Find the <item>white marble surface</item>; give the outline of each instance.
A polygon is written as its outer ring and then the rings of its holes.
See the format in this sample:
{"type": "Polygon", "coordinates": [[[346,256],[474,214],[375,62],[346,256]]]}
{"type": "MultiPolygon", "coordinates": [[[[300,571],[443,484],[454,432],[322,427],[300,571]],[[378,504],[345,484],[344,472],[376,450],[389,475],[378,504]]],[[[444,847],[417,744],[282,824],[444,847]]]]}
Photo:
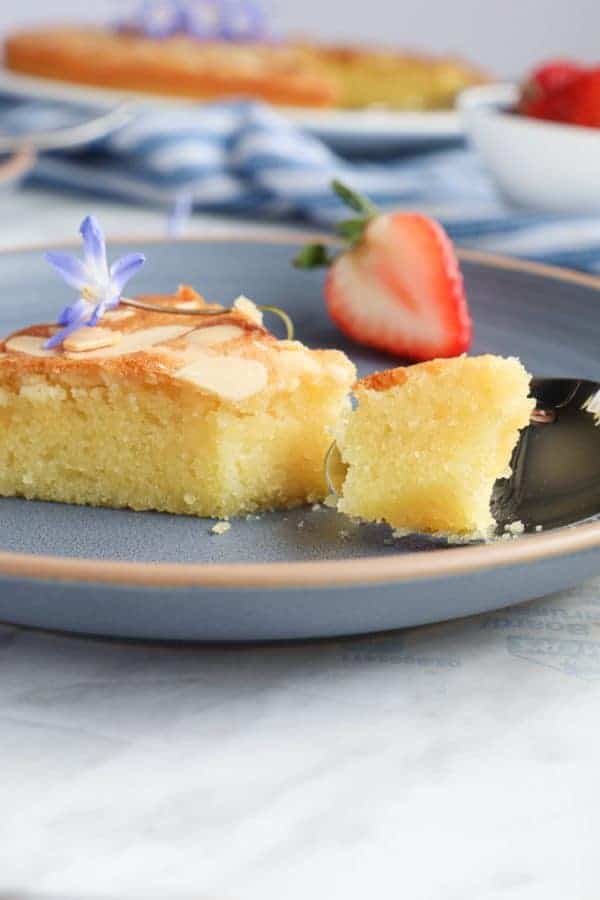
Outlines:
{"type": "MultiPolygon", "coordinates": [[[[290,646],[234,648],[162,647],[86,640],[0,627],[0,897],[151,898],[192,900],[296,900],[377,897],[425,900],[598,900],[600,644],[600,579],[572,591],[489,616],[377,637],[290,646]]],[[[0,246],[71,237],[85,206],[66,198],[30,193],[0,199],[0,246]]],[[[95,204],[111,233],[162,231],[165,219],[157,213],[95,204]]],[[[225,221],[196,219],[194,229],[228,229],[225,221]]]]}

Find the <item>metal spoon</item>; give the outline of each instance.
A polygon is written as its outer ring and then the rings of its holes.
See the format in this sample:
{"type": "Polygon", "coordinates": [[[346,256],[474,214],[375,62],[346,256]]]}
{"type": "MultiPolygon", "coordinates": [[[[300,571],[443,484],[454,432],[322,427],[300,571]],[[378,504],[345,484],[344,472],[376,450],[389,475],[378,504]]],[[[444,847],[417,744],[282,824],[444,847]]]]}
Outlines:
{"type": "Polygon", "coordinates": [[[500,527],[517,520],[524,522],[526,532],[568,525],[600,514],[600,427],[595,416],[584,406],[600,389],[600,383],[576,379],[533,378],[530,392],[538,400],[529,427],[523,431],[513,455],[511,478],[497,481],[492,500],[492,511],[500,527]]]}
{"type": "MultiPolygon", "coordinates": [[[[511,478],[496,481],[491,504],[492,512],[498,524],[498,533],[502,533],[508,524],[518,521],[523,522],[527,532],[573,524],[600,514],[600,425],[593,413],[585,408],[586,403],[600,391],[600,383],[577,379],[533,378],[530,392],[537,402],[529,426],[523,431],[513,454],[511,478]]],[[[329,449],[324,466],[329,489],[334,496],[340,494],[345,476],[345,467],[335,442],[329,449]]]]}

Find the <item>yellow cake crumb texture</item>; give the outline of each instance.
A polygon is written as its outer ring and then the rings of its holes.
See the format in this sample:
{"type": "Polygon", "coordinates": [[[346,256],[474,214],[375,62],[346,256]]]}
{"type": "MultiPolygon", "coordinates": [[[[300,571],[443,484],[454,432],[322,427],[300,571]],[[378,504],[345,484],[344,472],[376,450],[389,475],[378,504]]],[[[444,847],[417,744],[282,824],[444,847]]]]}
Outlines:
{"type": "Polygon", "coordinates": [[[187,286],[173,295],[138,298],[148,303],[181,309],[191,314],[160,313],[122,307],[103,316],[101,326],[74,332],[64,347],[49,351],[44,345],[56,326],[38,324],[11,335],[0,343],[0,494],[82,504],[157,510],[218,518],[322,500],[326,492],[322,463],[334,425],[345,406],[356,373],[353,364],[339,351],[312,351],[296,341],[279,341],[261,325],[260,311],[246,298],[231,311],[209,303],[187,286]],[[218,312],[209,317],[191,315],[194,309],[218,312]]]}
{"type": "Polygon", "coordinates": [[[340,511],[369,521],[384,521],[400,531],[475,537],[487,537],[494,525],[489,503],[496,479],[509,475],[512,452],[535,404],[529,396],[530,377],[518,359],[489,356],[436,360],[407,368],[395,369],[364,378],[356,387],[357,408],[346,415],[335,436],[347,472],[337,505],[340,511]]]}
{"type": "Polygon", "coordinates": [[[217,536],[221,536],[229,531],[232,527],[230,522],[226,521],[222,521],[215,524],[211,529],[211,533],[217,536]]]}

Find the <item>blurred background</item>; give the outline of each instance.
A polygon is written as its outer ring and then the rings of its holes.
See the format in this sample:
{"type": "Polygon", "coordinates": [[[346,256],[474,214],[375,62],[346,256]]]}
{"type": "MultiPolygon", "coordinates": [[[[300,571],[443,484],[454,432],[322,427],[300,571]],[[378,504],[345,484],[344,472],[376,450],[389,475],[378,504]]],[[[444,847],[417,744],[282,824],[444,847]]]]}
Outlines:
{"type": "MultiPolygon", "coordinates": [[[[121,120],[115,96],[87,89],[78,100],[50,82],[26,84],[10,71],[4,78],[4,113],[0,123],[0,142],[43,150],[19,172],[9,159],[3,183],[22,188],[15,202],[15,219],[29,240],[50,229],[59,237],[92,202],[101,207],[110,227],[133,227],[137,221],[171,237],[217,225],[217,216],[229,221],[331,228],[346,213],[342,204],[331,196],[330,183],[336,177],[369,196],[382,208],[412,207],[438,218],[456,242],[482,250],[513,254],[596,272],[600,271],[600,71],[598,64],[599,0],[506,0],[502,3],[477,0],[373,0],[350,3],[339,0],[260,0],[271,34],[350,44],[384,44],[394,49],[460,57],[479,68],[491,83],[480,86],[469,65],[425,66],[411,63],[412,70],[356,66],[354,57],[346,69],[326,70],[327,85],[335,87],[331,108],[314,109],[292,92],[283,75],[263,79],[262,93],[250,85],[250,98],[273,100],[272,86],[276,83],[275,102],[295,108],[274,113],[252,102],[232,110],[219,103],[212,112],[200,103],[192,114],[171,104],[168,113],[152,104],[129,106],[121,120]],[[55,143],[43,143],[44,133],[58,134],[55,143]],[[540,83],[530,72],[543,63],[540,83]],[[565,57],[571,57],[576,65],[564,66],[565,57]]],[[[42,24],[149,22],[148,7],[140,0],[0,0],[0,34],[42,24]]],[[[164,74],[151,65],[147,91],[176,93],[163,86],[164,74]]],[[[154,9],[175,8],[168,0],[154,0],[154,9]]],[[[197,11],[211,9],[198,0],[197,11]]]]}
{"type": "MultiPolygon", "coordinates": [[[[456,51],[502,75],[512,76],[529,67],[533,61],[547,56],[570,54],[591,61],[597,58],[600,27],[600,3],[596,0],[577,0],[573,3],[558,3],[554,0],[487,0],[411,0],[371,0],[367,3],[314,0],[267,0],[266,6],[279,30],[321,35],[325,38],[385,41],[406,46],[426,47],[436,51],[456,51]]],[[[129,4],[116,0],[52,0],[4,0],[0,5],[0,30],[46,19],[55,23],[59,18],[102,21],[107,15],[122,16],[129,4]]]]}

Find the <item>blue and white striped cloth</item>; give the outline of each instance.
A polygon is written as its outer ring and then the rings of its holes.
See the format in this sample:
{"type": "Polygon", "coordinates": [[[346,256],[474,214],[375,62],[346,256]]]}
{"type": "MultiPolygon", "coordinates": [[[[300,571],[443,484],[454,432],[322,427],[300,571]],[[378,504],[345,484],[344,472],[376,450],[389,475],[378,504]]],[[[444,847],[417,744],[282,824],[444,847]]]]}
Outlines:
{"type": "MultiPolygon", "coordinates": [[[[284,115],[257,103],[231,102],[185,108],[141,109],[136,118],[106,138],[77,151],[42,155],[33,177],[47,184],[168,207],[179,217],[192,207],[209,211],[228,212],[263,218],[281,218],[328,227],[348,213],[328,187],[335,176],[370,196],[381,208],[414,207],[437,217],[460,245],[526,257],[600,273],[600,217],[562,217],[516,211],[503,203],[472,151],[459,147],[387,162],[369,163],[343,160],[317,139],[301,131],[284,115]]],[[[53,112],[43,103],[34,102],[3,109],[0,124],[5,129],[7,116],[12,130],[51,127],[53,112]]]]}

